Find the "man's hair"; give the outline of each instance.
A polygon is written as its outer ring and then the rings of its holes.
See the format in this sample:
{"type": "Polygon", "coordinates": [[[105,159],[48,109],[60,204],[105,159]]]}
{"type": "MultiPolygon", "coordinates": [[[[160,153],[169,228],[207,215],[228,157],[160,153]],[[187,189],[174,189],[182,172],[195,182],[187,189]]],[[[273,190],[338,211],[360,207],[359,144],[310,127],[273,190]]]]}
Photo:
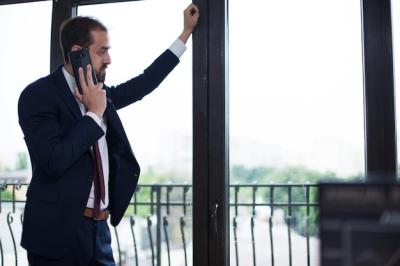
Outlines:
{"type": "Polygon", "coordinates": [[[60,30],[60,44],[65,62],[69,63],[68,53],[74,45],[78,45],[82,47],[89,47],[93,42],[91,31],[99,30],[107,32],[107,28],[99,21],[97,19],[90,17],[86,17],[78,16],[67,20],[62,23],[60,30]]]}

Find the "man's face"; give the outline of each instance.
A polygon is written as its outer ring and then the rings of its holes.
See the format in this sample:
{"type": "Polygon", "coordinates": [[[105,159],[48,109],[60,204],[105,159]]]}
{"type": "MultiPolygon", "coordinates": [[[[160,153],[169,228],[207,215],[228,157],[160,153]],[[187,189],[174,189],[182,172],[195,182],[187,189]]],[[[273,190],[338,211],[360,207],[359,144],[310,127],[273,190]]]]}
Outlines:
{"type": "Polygon", "coordinates": [[[106,75],[106,69],[109,64],[111,64],[111,59],[109,53],[110,46],[107,32],[98,30],[96,30],[91,32],[93,41],[93,44],[89,46],[89,52],[91,59],[93,67],[97,76],[98,82],[104,82],[106,75]]]}

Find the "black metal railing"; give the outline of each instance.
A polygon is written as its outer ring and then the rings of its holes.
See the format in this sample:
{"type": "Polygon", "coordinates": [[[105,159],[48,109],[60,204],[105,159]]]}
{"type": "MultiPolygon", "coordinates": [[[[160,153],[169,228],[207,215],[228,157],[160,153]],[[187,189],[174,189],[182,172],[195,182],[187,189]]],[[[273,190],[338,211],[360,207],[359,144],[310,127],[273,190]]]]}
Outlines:
{"type": "MultiPolygon", "coordinates": [[[[230,203],[232,222],[230,230],[231,234],[231,265],[315,265],[310,253],[318,251],[311,246],[311,241],[316,241],[316,227],[317,203],[315,198],[316,192],[316,185],[312,184],[230,184],[230,203]],[[299,254],[306,254],[305,258],[299,259],[299,254]],[[295,259],[297,264],[292,264],[295,259]]],[[[113,247],[115,259],[119,265],[192,265],[192,190],[190,184],[155,184],[139,186],[123,219],[118,227],[113,229],[113,247]]],[[[0,182],[0,266],[9,265],[27,265],[25,252],[19,245],[26,190],[29,184],[13,183],[4,183],[0,182]]]]}
{"type": "Polygon", "coordinates": [[[312,184],[232,184],[230,186],[232,228],[231,246],[234,248],[231,254],[231,265],[290,265],[313,265],[317,264],[317,240],[316,236],[317,230],[317,209],[318,205],[316,199],[317,185],[312,184]],[[251,239],[251,245],[246,244],[246,234],[241,240],[238,236],[238,229],[247,223],[251,226],[248,228],[249,233],[247,237],[251,239]],[[264,237],[258,242],[259,245],[268,242],[267,250],[264,250],[262,254],[257,256],[257,240],[256,236],[260,236],[261,233],[264,237]],[[241,220],[241,225],[238,220],[244,215],[240,213],[240,208],[245,208],[249,213],[246,218],[241,220]],[[293,264],[294,250],[299,254],[306,254],[305,258],[295,257],[297,264],[293,264]],[[283,243],[283,237],[282,230],[286,230],[286,249],[282,249],[283,243]],[[241,251],[244,245],[250,246],[251,255],[241,251]],[[277,215],[277,211],[281,211],[281,221],[274,221],[277,215]],[[281,231],[279,235],[274,236],[274,228],[281,231]],[[240,253],[245,253],[241,264],[239,260],[240,253]],[[316,242],[313,249],[311,247],[311,238],[316,242]],[[302,246],[302,250],[307,252],[298,252],[299,247],[298,242],[302,246]],[[265,225],[263,229],[256,231],[256,227],[265,225]],[[315,253],[313,259],[311,256],[311,250],[315,253]],[[291,238],[295,233],[296,241],[291,238]],[[245,196],[240,197],[241,190],[245,196]],[[299,242],[299,235],[303,241],[299,242]],[[261,215],[262,219],[256,219],[261,215]]]}

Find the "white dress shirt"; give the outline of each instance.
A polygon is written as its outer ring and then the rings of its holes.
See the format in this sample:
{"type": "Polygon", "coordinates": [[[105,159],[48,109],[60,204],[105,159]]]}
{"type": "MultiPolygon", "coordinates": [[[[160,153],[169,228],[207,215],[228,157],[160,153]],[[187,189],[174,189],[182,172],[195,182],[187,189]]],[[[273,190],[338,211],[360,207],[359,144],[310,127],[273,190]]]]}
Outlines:
{"type": "MultiPolygon", "coordinates": [[[[105,189],[105,202],[100,201],[100,209],[102,210],[107,208],[109,201],[109,194],[108,190],[109,180],[109,167],[108,148],[106,138],[105,138],[107,130],[107,122],[105,117],[99,118],[95,113],[91,112],[87,112],[83,104],[77,99],[76,100],[82,114],[90,117],[101,127],[105,134],[98,140],[99,148],[102,161],[105,189]]],[[[185,51],[186,47],[184,43],[178,38],[168,49],[175,54],[179,59],[185,51]]],[[[63,67],[62,69],[64,76],[73,95],[74,95],[77,88],[76,82],[74,76],[72,75],[63,67]]],[[[94,185],[92,182],[92,186],[86,206],[90,208],[94,208],[94,185]]]]}

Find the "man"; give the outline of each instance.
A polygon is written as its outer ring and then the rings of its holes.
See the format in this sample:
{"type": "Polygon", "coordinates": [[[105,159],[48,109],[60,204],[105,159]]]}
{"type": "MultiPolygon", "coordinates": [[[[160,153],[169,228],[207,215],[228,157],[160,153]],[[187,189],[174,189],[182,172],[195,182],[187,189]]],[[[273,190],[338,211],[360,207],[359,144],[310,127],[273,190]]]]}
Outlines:
{"type": "Polygon", "coordinates": [[[196,26],[199,16],[199,9],[192,3],[184,12],[184,30],[177,40],[139,76],[115,87],[104,86],[107,66],[112,62],[109,55],[109,41],[106,27],[97,20],[86,17],[76,17],[65,22],[61,27],[60,41],[65,63],[53,73],[30,84],[21,94],[18,106],[19,120],[30,155],[33,175],[27,193],[21,245],[27,249],[29,263],[34,266],[57,265],[115,265],[112,252],[110,232],[106,222],[110,213],[112,226],[118,225],[126,209],[135,190],[139,175],[140,169],[132,151],[120,120],[116,111],[142,98],[156,88],[178,63],[180,55],[184,52],[186,42],[196,26]],[[84,76],[82,68],[79,69],[79,78],[82,89],[82,95],[77,89],[68,53],[87,47],[99,83],[95,85],[90,74],[91,68],[87,68],[88,74],[84,76]]]}

